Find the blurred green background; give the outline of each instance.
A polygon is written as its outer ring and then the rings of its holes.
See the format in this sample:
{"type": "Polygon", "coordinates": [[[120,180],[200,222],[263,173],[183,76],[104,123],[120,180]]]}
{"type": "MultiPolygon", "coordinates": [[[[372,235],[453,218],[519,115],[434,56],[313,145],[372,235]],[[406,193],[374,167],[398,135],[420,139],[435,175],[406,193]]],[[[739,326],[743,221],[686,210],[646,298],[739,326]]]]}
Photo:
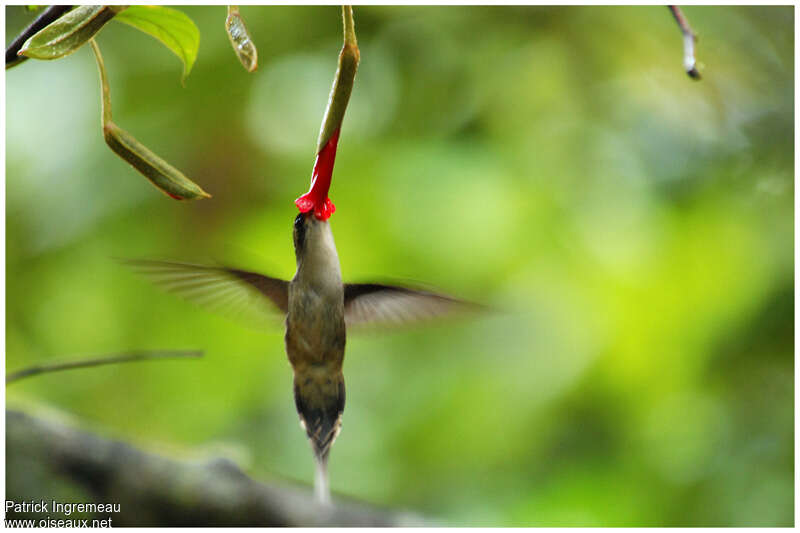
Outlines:
{"type": "MultiPolygon", "coordinates": [[[[697,55],[705,79],[694,83],[682,70],[682,40],[674,20],[664,7],[371,7],[354,9],[362,60],[340,141],[331,197],[338,208],[332,222],[345,278],[415,280],[504,310],[493,315],[386,333],[349,336],[346,358],[347,408],[330,464],[334,492],[376,504],[412,509],[454,525],[692,525],[793,525],[793,292],[794,13],[792,7],[687,7],[684,11],[699,36],[697,55]]],[[[202,31],[199,57],[183,88],[179,61],[156,40],[113,21],[98,36],[109,73],[115,121],[210,192],[214,199],[184,204],[167,199],[105,147],[100,130],[98,75],[89,47],[56,62],[29,61],[6,73],[6,366],[10,370],[51,360],[135,349],[203,348],[205,359],[122,365],[36,377],[8,388],[10,407],[53,406],[93,431],[184,458],[226,454],[258,479],[286,478],[310,484],[314,472],[310,450],[295,413],[281,325],[259,332],[161,292],[113,261],[112,257],[151,257],[231,263],[290,279],[295,268],[291,237],[295,197],[307,190],[317,135],[342,39],[339,7],[241,7],[259,51],[260,69],[248,75],[235,58],[224,31],[224,7],[182,7],[202,31]]],[[[6,8],[8,41],[33,18],[20,6],[6,8]]]]}

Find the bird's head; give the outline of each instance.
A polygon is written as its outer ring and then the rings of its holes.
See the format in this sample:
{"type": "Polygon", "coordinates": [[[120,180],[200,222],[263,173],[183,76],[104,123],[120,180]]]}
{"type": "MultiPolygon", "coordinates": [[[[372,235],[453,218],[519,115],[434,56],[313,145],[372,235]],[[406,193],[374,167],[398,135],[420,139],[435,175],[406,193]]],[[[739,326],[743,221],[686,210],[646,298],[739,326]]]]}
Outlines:
{"type": "Polygon", "coordinates": [[[294,246],[298,269],[304,272],[315,273],[326,272],[328,276],[333,276],[340,282],[340,273],[338,255],[330,225],[327,220],[320,220],[310,212],[298,214],[294,220],[293,235],[294,246]]]}
{"type": "Polygon", "coordinates": [[[294,390],[296,407],[302,423],[311,442],[315,456],[322,462],[326,461],[330,448],[341,429],[341,417],[345,402],[345,389],[344,378],[341,372],[330,373],[321,368],[310,367],[295,373],[294,390]]]}
{"type": "Polygon", "coordinates": [[[314,231],[317,222],[310,212],[306,213],[300,213],[295,217],[293,227],[293,239],[296,256],[299,261],[302,254],[306,249],[308,238],[314,231]]]}

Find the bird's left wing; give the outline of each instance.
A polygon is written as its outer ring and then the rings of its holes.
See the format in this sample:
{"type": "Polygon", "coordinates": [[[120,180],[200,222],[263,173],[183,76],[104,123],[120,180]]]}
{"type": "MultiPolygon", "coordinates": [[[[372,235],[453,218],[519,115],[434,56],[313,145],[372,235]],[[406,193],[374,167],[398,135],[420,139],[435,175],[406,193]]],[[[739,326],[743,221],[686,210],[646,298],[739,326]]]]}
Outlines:
{"type": "Polygon", "coordinates": [[[154,260],[123,260],[122,262],[137,272],[143,274],[165,290],[176,293],[188,300],[220,313],[239,319],[246,317],[252,318],[254,310],[260,318],[274,317],[276,308],[284,314],[288,311],[288,282],[253,272],[220,266],[211,266],[154,260]]]}
{"type": "Polygon", "coordinates": [[[483,306],[454,298],[430,292],[397,286],[378,284],[344,284],[344,313],[347,326],[380,324],[387,325],[402,325],[464,311],[479,310],[483,306]]]}

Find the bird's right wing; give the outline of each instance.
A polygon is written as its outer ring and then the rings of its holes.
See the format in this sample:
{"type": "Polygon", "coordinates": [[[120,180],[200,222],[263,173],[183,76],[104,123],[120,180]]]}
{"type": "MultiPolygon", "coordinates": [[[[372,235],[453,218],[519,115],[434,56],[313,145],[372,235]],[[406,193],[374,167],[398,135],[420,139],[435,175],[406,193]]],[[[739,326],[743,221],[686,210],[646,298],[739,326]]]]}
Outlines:
{"type": "Polygon", "coordinates": [[[370,283],[366,284],[346,284],[344,290],[344,305],[345,321],[348,327],[369,325],[400,326],[466,311],[474,311],[485,309],[481,305],[426,291],[391,285],[370,283]]]}
{"type": "Polygon", "coordinates": [[[236,319],[249,318],[251,323],[254,315],[261,319],[274,318],[276,309],[285,314],[288,310],[288,282],[253,272],[220,266],[210,266],[154,260],[123,260],[122,262],[137,272],[146,276],[157,285],[188,300],[236,319]]]}

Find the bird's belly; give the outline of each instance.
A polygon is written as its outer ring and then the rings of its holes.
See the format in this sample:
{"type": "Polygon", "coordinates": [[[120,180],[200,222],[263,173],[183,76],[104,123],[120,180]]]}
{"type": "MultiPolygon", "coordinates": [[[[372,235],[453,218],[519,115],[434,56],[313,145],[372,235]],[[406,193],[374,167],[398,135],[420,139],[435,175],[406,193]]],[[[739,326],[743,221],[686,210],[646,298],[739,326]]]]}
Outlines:
{"type": "Polygon", "coordinates": [[[286,321],[286,348],[288,357],[295,370],[310,365],[331,365],[336,369],[340,368],[343,358],[346,335],[343,314],[343,294],[338,297],[334,294],[323,294],[314,290],[299,290],[295,287],[290,287],[289,296],[289,308],[286,321]]]}

